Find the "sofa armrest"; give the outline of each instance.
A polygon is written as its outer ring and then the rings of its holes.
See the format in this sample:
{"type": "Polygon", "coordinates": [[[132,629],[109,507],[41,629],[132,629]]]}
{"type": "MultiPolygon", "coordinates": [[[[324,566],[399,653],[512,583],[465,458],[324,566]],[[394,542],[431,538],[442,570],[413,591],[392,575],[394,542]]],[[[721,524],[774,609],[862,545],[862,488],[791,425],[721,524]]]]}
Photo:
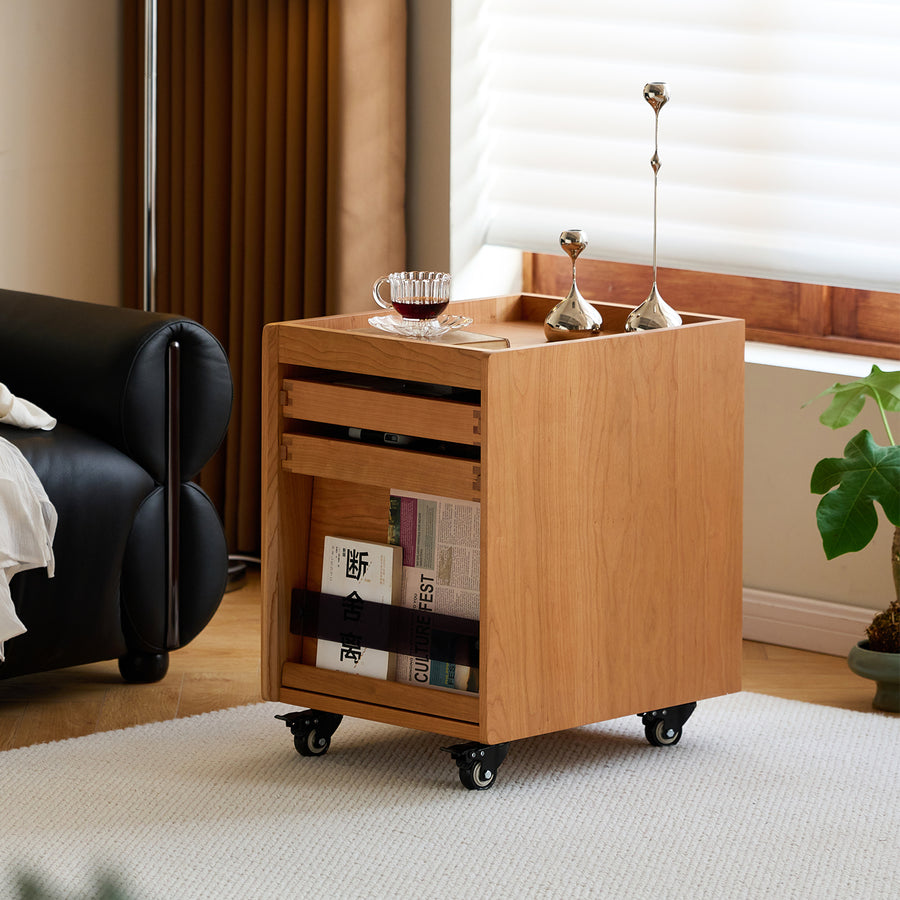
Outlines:
{"type": "Polygon", "coordinates": [[[99,437],[136,460],[160,483],[166,478],[167,394],[168,347],[173,342],[179,343],[181,480],[190,480],[215,452],[226,431],[232,404],[232,382],[227,356],[215,337],[199,324],[183,317],[100,305],[0,289],[0,379],[14,394],[37,404],[59,420],[99,437]]]}

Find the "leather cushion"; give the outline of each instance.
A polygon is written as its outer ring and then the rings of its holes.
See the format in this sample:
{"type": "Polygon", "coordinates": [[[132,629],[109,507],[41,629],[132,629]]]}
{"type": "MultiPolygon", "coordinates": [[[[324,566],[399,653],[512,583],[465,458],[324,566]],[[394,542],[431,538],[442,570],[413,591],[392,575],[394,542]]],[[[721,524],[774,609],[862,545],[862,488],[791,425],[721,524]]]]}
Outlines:
{"type": "MultiPolygon", "coordinates": [[[[180,485],[180,535],[178,559],[178,601],[179,617],[178,646],[184,646],[204,628],[218,608],[226,586],[228,565],[226,540],[218,514],[208,496],[194,482],[180,485]]],[[[122,609],[127,644],[132,651],[157,652],[175,648],[166,646],[166,622],[167,574],[165,560],[166,527],[166,500],[164,490],[160,487],[145,499],[137,513],[126,551],[121,584],[122,609]]]]}
{"type": "Polygon", "coordinates": [[[62,423],[51,432],[29,431],[0,425],[0,435],[16,445],[35,470],[59,515],[54,547],[56,577],[49,579],[44,569],[20,573],[11,580],[11,592],[18,614],[29,631],[6,643],[7,662],[0,666],[0,678],[119,656],[125,649],[119,606],[119,576],[134,516],[142,502],[154,489],[154,482],[147,472],[122,453],[94,437],[62,423]]]}
{"type": "Polygon", "coordinates": [[[33,402],[58,419],[104,439],[139,462],[158,482],[164,479],[166,448],[166,355],[168,345],[175,339],[181,344],[181,480],[191,480],[213,454],[225,435],[231,409],[232,383],[227,355],[212,334],[196,322],[182,317],[0,290],[0,380],[15,394],[33,402]]]}

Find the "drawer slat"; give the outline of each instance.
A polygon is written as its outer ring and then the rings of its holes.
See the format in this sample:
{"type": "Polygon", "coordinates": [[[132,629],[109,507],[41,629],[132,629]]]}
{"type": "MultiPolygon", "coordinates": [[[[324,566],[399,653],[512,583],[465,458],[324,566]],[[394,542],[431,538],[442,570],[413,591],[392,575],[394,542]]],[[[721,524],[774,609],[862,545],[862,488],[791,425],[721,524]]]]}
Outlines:
{"type": "Polygon", "coordinates": [[[300,690],[349,699],[380,706],[423,713],[439,717],[477,724],[479,713],[479,696],[411,685],[323,669],[290,662],[286,662],[283,669],[282,680],[284,686],[300,690]]]}
{"type": "Polygon", "coordinates": [[[481,464],[475,461],[426,453],[354,443],[307,435],[284,434],[283,439],[286,456],[282,463],[285,469],[292,472],[423,493],[434,493],[439,490],[441,495],[460,499],[480,500],[481,484],[481,464]]]}
{"type": "Polygon", "coordinates": [[[285,398],[284,415],[288,417],[370,430],[387,432],[471,445],[481,444],[481,411],[479,405],[449,400],[424,398],[393,393],[386,393],[350,387],[296,379],[285,379],[284,384],[285,398]]]}

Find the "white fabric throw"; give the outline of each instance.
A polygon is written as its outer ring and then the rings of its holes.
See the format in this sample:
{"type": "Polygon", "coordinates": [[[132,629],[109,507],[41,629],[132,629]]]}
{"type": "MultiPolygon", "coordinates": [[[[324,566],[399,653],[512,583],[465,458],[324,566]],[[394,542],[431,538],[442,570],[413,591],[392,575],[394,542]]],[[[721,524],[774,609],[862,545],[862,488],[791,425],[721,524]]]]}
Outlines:
{"type": "Polygon", "coordinates": [[[56,424],[56,419],[31,402],[14,396],[4,384],[0,383],[0,423],[24,428],[33,429],[51,430],[56,424]]]}
{"type": "Polygon", "coordinates": [[[54,557],[52,548],[57,522],[57,513],[33,469],[18,449],[4,438],[0,438],[0,663],[4,660],[4,641],[23,633],[26,629],[16,613],[11,597],[9,582],[15,574],[26,569],[46,567],[51,578],[54,574],[54,557]]]}

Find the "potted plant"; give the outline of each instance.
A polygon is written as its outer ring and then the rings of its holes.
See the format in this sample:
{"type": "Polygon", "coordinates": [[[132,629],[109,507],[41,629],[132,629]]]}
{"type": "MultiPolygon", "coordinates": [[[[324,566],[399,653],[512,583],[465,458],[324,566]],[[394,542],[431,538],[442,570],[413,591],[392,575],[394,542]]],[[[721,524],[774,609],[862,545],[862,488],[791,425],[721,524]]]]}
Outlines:
{"type": "Polygon", "coordinates": [[[862,430],[845,446],[843,458],[824,458],[816,465],[811,477],[811,492],[824,495],[818,505],[816,515],[826,557],[832,559],[845,553],[861,550],[869,544],[878,527],[878,516],[874,503],[879,503],[894,529],[891,558],[896,597],[886,609],[876,615],[866,632],[867,638],[859,642],[850,652],[848,662],[853,672],[876,681],[877,687],[873,707],[900,713],[900,448],[895,441],[887,417],[887,412],[900,412],[900,371],[884,372],[874,365],[869,375],[846,384],[837,383],[818,396],[832,395],[831,403],[819,418],[822,423],[834,429],[850,424],[862,409],[867,397],[877,404],[887,436],[887,446],[878,445],[868,430],[862,430]]]}

